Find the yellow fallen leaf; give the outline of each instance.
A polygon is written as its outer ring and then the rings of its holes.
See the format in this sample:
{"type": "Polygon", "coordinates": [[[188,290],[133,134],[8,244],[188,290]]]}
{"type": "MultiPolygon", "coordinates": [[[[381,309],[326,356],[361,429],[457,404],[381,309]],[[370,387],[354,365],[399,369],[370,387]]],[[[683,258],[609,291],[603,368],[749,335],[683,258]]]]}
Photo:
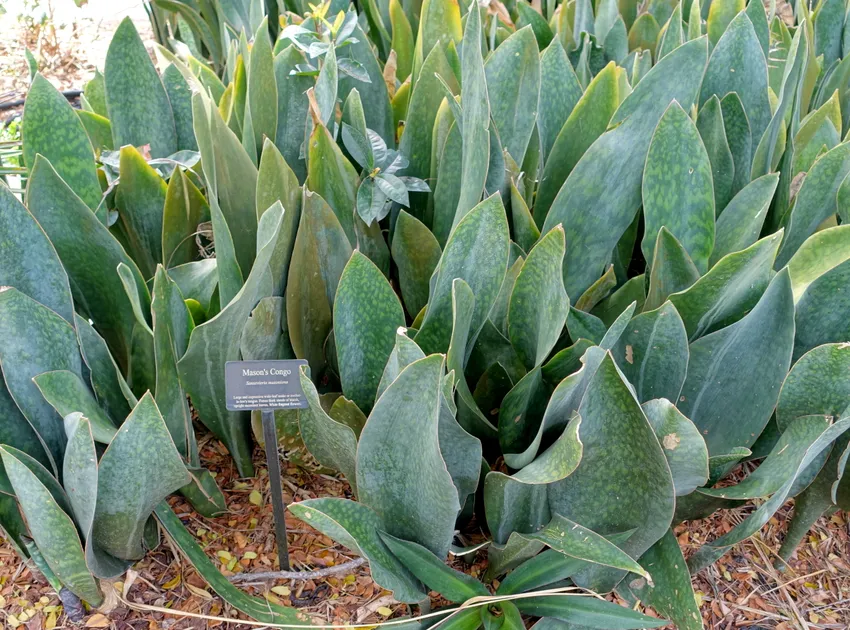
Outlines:
{"type": "Polygon", "coordinates": [[[376,612],[381,615],[385,617],[390,617],[388,616],[392,615],[392,610],[386,606],[382,606],[382,607],[377,608],[376,612]]]}
{"type": "Polygon", "coordinates": [[[249,495],[249,502],[256,506],[262,506],[263,502],[262,495],[259,491],[253,490],[249,495]]]}
{"type": "Polygon", "coordinates": [[[45,630],[52,630],[56,627],[57,621],[57,616],[55,612],[50,612],[45,620],[45,627],[44,625],[45,630]]]}
{"type": "Polygon", "coordinates": [[[180,584],[182,576],[178,575],[173,578],[164,584],[163,585],[164,590],[169,590],[174,588],[180,584]]]}
{"type": "Polygon", "coordinates": [[[89,618],[86,622],[85,627],[92,628],[104,628],[109,627],[110,622],[108,618],[102,614],[96,613],[89,618]]]}
{"type": "Polygon", "coordinates": [[[252,560],[257,558],[257,554],[256,553],[251,551],[248,551],[243,554],[243,559],[252,560]]]}
{"type": "Polygon", "coordinates": [[[204,589],[192,585],[187,582],[185,585],[192,593],[208,601],[212,601],[213,597],[209,592],[204,589]]]}
{"type": "Polygon", "coordinates": [[[287,586],[276,586],[271,588],[271,591],[277,594],[285,597],[290,595],[291,591],[287,586]]]}
{"type": "Polygon", "coordinates": [[[21,623],[17,618],[15,615],[8,615],[6,618],[7,625],[12,628],[16,628],[21,625],[21,623]]]}
{"type": "Polygon", "coordinates": [[[229,551],[225,550],[220,550],[216,552],[217,557],[224,562],[229,562],[232,558],[232,556],[229,551]]]}

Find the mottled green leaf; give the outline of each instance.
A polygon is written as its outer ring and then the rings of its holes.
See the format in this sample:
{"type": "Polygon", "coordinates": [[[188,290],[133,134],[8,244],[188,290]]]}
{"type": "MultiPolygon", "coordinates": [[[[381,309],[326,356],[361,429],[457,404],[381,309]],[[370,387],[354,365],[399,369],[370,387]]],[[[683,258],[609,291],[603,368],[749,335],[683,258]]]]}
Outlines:
{"type": "Polygon", "coordinates": [[[305,128],[308,117],[308,99],[305,92],[315,84],[310,76],[289,75],[297,65],[304,63],[304,56],[295,46],[291,45],[275,56],[274,67],[277,90],[278,115],[276,130],[275,144],[288,164],[301,182],[305,180],[307,172],[305,160],[302,156],[301,148],[305,139],[305,128]]]}
{"type": "Polygon", "coordinates": [[[174,64],[169,64],[162,76],[162,81],[169,100],[174,118],[176,135],[176,150],[184,150],[197,151],[198,147],[194,135],[192,113],[192,91],[185,78],[174,64]]]}
{"type": "Polygon", "coordinates": [[[247,103],[250,108],[251,119],[254,133],[254,140],[257,151],[263,146],[264,138],[275,139],[278,120],[278,95],[271,44],[269,40],[268,18],[265,18],[256,30],[250,56],[248,72],[248,96],[247,103]]]}
{"type": "Polygon", "coordinates": [[[389,12],[392,34],[391,49],[396,52],[396,78],[403,83],[410,75],[412,70],[414,51],[414,35],[409,21],[399,0],[389,0],[389,12]]]}
{"type": "Polygon", "coordinates": [[[743,250],[756,242],[760,233],[775,193],[779,180],[779,174],[768,174],[750,182],[731,200],[717,220],[715,245],[710,258],[710,266],[713,266],[727,254],[743,250]]]}
{"type": "Polygon", "coordinates": [[[357,172],[346,158],[326,127],[317,123],[309,140],[308,174],[307,183],[309,189],[322,197],[334,212],[350,243],[357,243],[354,224],[355,195],[358,181],[357,172]]]}
{"type": "Polygon", "coordinates": [[[707,483],[709,476],[709,457],[705,441],[694,424],[686,417],[667,399],[662,398],[649,401],[643,404],[642,408],[654,430],[670,467],[676,495],[685,496],[707,483]]]}
{"type": "Polygon", "coordinates": [[[696,125],[710,161],[713,185],[715,210],[718,215],[722,212],[732,197],[732,187],[735,175],[735,169],[734,160],[728,143],[719,99],[714,94],[701,109],[697,118],[696,125]]]}
{"type": "Polygon", "coordinates": [[[529,4],[525,1],[516,3],[516,7],[518,14],[518,18],[516,22],[516,27],[521,28],[530,24],[538,43],[538,47],[542,50],[548,47],[554,36],[551,28],[542,15],[529,4]]]}
{"type": "Polygon", "coordinates": [[[750,180],[750,172],[752,161],[752,154],[755,149],[749,119],[740,98],[737,93],[733,92],[728,94],[721,99],[721,108],[726,137],[734,164],[734,178],[730,193],[735,196],[750,180]]]}
{"type": "Polygon", "coordinates": [[[746,4],[745,0],[712,0],[708,7],[707,29],[707,33],[713,46],[717,46],[718,42],[731,23],[735,16],[745,9],[746,4]]]}
{"type": "Polygon", "coordinates": [[[213,315],[218,311],[218,304],[214,302],[213,298],[216,293],[218,283],[217,260],[213,258],[196,261],[168,269],[169,275],[177,284],[185,299],[197,301],[205,313],[213,315]]]}
{"type": "Polygon", "coordinates": [[[654,310],[664,303],[671,294],[686,290],[694,284],[700,277],[700,273],[686,250],[678,240],[663,224],[658,232],[652,257],[650,278],[644,310],[654,310]]]}
{"type": "Polygon", "coordinates": [[[85,129],[87,135],[96,154],[105,151],[112,151],[114,148],[112,137],[111,125],[108,119],[95,113],[77,109],[76,114],[85,129]]]}
{"type": "Polygon", "coordinates": [[[684,43],[685,39],[682,22],[682,4],[677,4],[672,13],[668,21],[662,30],[657,50],[657,59],[661,59],[675,49],[684,43]]]}
{"type": "Polygon", "coordinates": [[[799,300],[809,286],[822,275],[850,258],[850,226],[843,225],[818,231],[807,239],[801,246],[787,264],[791,278],[795,302],[799,300]]]}
{"type": "Polygon", "coordinates": [[[258,218],[278,200],[283,205],[285,222],[293,222],[297,225],[301,207],[302,193],[297,177],[276,146],[271,140],[266,139],[263,145],[258,174],[256,196],[256,209],[258,218]]]}
{"type": "Polygon", "coordinates": [[[150,145],[151,156],[155,158],[167,157],[178,150],[176,129],[171,105],[166,92],[147,51],[131,19],[127,17],[121,23],[112,38],[107,52],[104,71],[107,109],[113,132],[114,146],[121,147],[128,145],[139,147],[150,145]]]}
{"type": "Polygon", "coordinates": [[[101,198],[101,188],[97,177],[93,149],[84,127],[65,97],[48,81],[40,74],[36,74],[27,94],[22,124],[23,152],[24,162],[32,169],[38,153],[49,161],[74,192],[92,209],[96,208],[101,198]]]}
{"type": "Polygon", "coordinates": [[[795,360],[809,350],[822,344],[836,342],[850,342],[850,321],[847,317],[848,297],[844,289],[850,279],[850,259],[828,271],[811,283],[796,303],[796,335],[794,343],[794,356],[795,360]]]}
{"type": "Polygon", "coordinates": [[[93,395],[81,378],[73,372],[68,370],[56,370],[39,374],[32,379],[46,400],[57,412],[63,418],[75,412],[81,412],[90,423],[93,436],[96,441],[105,444],[109,443],[117,430],[110,418],[102,411],[93,395]]]}
{"type": "Polygon", "coordinates": [[[653,15],[649,13],[642,13],[635,21],[628,33],[629,50],[639,50],[643,49],[649,51],[650,55],[654,55],[660,31],[660,27],[657,21],[653,15]]]}
{"type": "Polygon", "coordinates": [[[429,281],[440,260],[441,252],[439,244],[434,236],[423,223],[403,210],[401,210],[396,221],[391,248],[393,260],[398,268],[400,290],[407,312],[413,314],[417,313],[428,303],[429,281]]]}
{"type": "Polygon", "coordinates": [[[161,238],[162,244],[161,261],[168,268],[192,262],[196,257],[197,247],[195,240],[198,224],[206,206],[206,202],[202,194],[181,169],[175,168],[168,183],[162,214],[162,231],[161,238]]]}
{"type": "Polygon", "coordinates": [[[557,40],[544,50],[540,59],[540,70],[541,78],[538,111],[538,125],[542,147],[542,158],[545,163],[559,133],[583,93],[561,42],[557,40]]]}
{"type": "Polygon", "coordinates": [[[779,389],[788,371],[794,340],[794,308],[788,271],[782,271],[771,283],[753,310],[738,322],[691,343],[688,375],[677,405],[682,412],[693,421],[705,438],[711,455],[723,454],[738,446],[750,447],[768,423],[779,395],[779,389]],[[760,383],[758,388],[752,388],[752,382],[760,383]]]}

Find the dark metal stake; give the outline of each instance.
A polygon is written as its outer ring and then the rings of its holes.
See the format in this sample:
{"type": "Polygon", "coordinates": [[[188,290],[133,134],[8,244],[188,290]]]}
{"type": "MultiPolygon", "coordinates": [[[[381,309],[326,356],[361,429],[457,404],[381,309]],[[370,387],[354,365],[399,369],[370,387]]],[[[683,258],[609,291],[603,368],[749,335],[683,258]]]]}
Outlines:
{"type": "Polygon", "coordinates": [[[261,414],[271,492],[275,526],[275,534],[277,543],[279,562],[281,570],[290,570],[286,527],[280,465],[278,451],[278,440],[273,410],[262,410],[261,414]]]}

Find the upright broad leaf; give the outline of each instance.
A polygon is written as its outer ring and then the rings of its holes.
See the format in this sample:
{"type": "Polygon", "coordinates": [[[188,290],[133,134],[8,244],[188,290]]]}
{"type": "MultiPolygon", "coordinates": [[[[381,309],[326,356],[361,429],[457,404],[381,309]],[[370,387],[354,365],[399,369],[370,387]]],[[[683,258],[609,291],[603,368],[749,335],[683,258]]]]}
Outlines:
{"type": "Polygon", "coordinates": [[[670,295],[688,289],[700,278],[700,273],[687,251],[679,241],[664,225],[658,232],[651,261],[651,269],[646,299],[643,307],[645,311],[656,309],[665,302],[670,295]]]}
{"type": "Polygon", "coordinates": [[[620,102],[617,66],[612,62],[607,65],[593,80],[572,110],[568,118],[559,132],[545,163],[534,207],[535,220],[538,225],[542,225],[552,204],[572,170],[588,149],[607,128],[609,122],[620,102]]]}
{"type": "Polygon", "coordinates": [[[49,308],[73,325],[74,311],[68,277],[57,253],[43,229],[5,184],[0,183],[0,232],[5,236],[0,254],[0,286],[12,286],[49,308]]]}
{"type": "Polygon", "coordinates": [[[275,138],[278,121],[278,96],[271,43],[269,39],[268,18],[264,18],[254,34],[254,40],[250,55],[247,90],[248,94],[247,103],[250,109],[251,118],[254,134],[254,141],[257,151],[261,149],[265,138],[275,138]]]}
{"type": "Polygon", "coordinates": [[[132,145],[138,148],[149,144],[151,156],[155,158],[167,157],[177,151],[177,136],[172,109],[168,96],[144,45],[130,17],[123,20],[113,36],[107,52],[104,71],[107,109],[112,128],[114,147],[132,145]]]}
{"type": "Polygon", "coordinates": [[[677,401],[686,377],[689,357],[688,340],[684,324],[674,306],[670,302],[666,302],[657,309],[643,313],[632,319],[612,351],[618,366],[635,389],[635,393],[641,404],[659,397],[677,401]]]}
{"type": "Polygon", "coordinates": [[[93,438],[99,443],[108,444],[116,433],[116,426],[100,407],[88,387],[80,377],[71,370],[54,370],[37,375],[32,379],[45,399],[56,411],[60,417],[65,418],[71,414],[79,412],[90,422],[93,438]]]}
{"type": "Polygon", "coordinates": [[[95,544],[115,557],[128,560],[140,558],[144,555],[142,541],[145,524],[156,506],[165,497],[191,480],[151,394],[146,394],[139,402],[99,461],[98,490],[92,533],[95,544]]]}
{"type": "Polygon", "coordinates": [[[453,223],[453,229],[463,219],[468,212],[480,202],[488,172],[490,144],[489,124],[490,120],[490,108],[486,78],[480,43],[482,34],[480,10],[474,3],[468,13],[462,45],[465,52],[462,61],[463,111],[461,183],[460,195],[453,223]]]}
{"type": "Polygon", "coordinates": [[[419,23],[416,44],[412,77],[415,91],[415,83],[427,75],[421,70],[424,61],[438,44],[440,48],[459,43],[463,35],[459,3],[454,0],[423,0],[419,14],[419,23]]]}
{"type": "Polygon", "coordinates": [[[758,178],[747,185],[729,202],[718,219],[716,225],[715,245],[709,263],[711,267],[728,254],[743,250],[757,241],[775,193],[779,180],[779,174],[769,174],[758,178]]]}
{"type": "Polygon", "coordinates": [[[357,484],[360,500],[377,512],[387,527],[388,533],[423,545],[440,558],[445,558],[451,542],[455,519],[460,509],[457,493],[440,452],[438,435],[443,359],[437,354],[415,362],[403,370],[377,402],[361,435],[357,452],[357,484]]]}
{"type": "Polygon", "coordinates": [[[821,230],[809,237],[797,251],[787,264],[791,278],[795,302],[799,300],[813,281],[850,258],[850,226],[844,225],[821,230]]]}
{"type": "Polygon", "coordinates": [[[710,98],[701,109],[696,121],[696,125],[710,161],[713,185],[715,210],[718,216],[723,210],[732,196],[732,188],[735,176],[735,168],[734,159],[729,146],[723,119],[720,101],[716,95],[710,98]]]}
{"type": "Polygon", "coordinates": [[[781,232],[766,237],[744,250],[727,255],[722,259],[704,276],[687,289],[671,295],[670,300],[678,311],[685,325],[689,339],[693,340],[716,328],[721,323],[738,319],[751,309],[761,297],[771,278],[771,269],[781,238],[781,232]]]}
{"type": "Polygon", "coordinates": [[[451,332],[452,303],[451,298],[452,282],[457,278],[463,279],[471,288],[475,296],[475,308],[470,327],[470,339],[474,340],[484,324],[491,308],[497,297],[506,271],[509,253],[509,232],[504,208],[497,194],[480,203],[465,216],[452,233],[431,283],[429,300],[423,322],[415,339],[424,352],[445,352],[448,348],[451,332]]]}
{"type": "MultiPolygon", "coordinates": [[[[589,384],[579,408],[582,421],[579,437],[584,446],[584,454],[578,468],[567,478],[549,486],[549,498],[552,510],[603,535],[636,528],[635,533],[619,547],[634,558],[643,553],[663,536],[669,527],[673,516],[674,502],[673,482],[664,454],[653,430],[635,398],[622,378],[611,356],[606,353],[589,384]]],[[[623,577],[620,572],[591,569],[574,577],[576,584],[589,585],[602,591],[611,589],[623,577]]]]}
{"type": "Polygon", "coordinates": [[[714,245],[714,195],[710,161],[696,127],[678,103],[672,103],[656,127],[649,149],[642,184],[642,193],[645,229],[641,247],[646,261],[651,260],[655,247],[656,236],[661,227],[666,227],[680,241],[701,273],[707,270],[709,257],[714,245]]]}
{"type": "Polygon", "coordinates": [[[569,300],[563,285],[563,276],[560,272],[565,248],[563,227],[557,226],[534,246],[518,274],[510,299],[508,315],[508,327],[510,340],[520,358],[529,370],[541,364],[555,345],[563,330],[569,308],[569,300]]]}
{"type": "Polygon", "coordinates": [[[32,379],[42,373],[55,370],[67,370],[82,379],[82,363],[74,329],[70,324],[51,310],[11,287],[3,287],[0,291],[0,365],[6,385],[13,399],[37,434],[49,456],[55,473],[61,464],[66,439],[61,418],[43,397],[32,379]]]}
{"type": "Polygon", "coordinates": [[[558,38],[541,53],[540,70],[541,75],[537,122],[541,141],[541,160],[545,163],[559,133],[575,106],[582,96],[582,90],[565,50],[558,38]]]}
{"type": "Polygon", "coordinates": [[[421,601],[425,595],[420,583],[388,548],[379,533],[386,529],[384,522],[375,512],[362,503],[336,498],[318,498],[291,504],[288,509],[300,519],[368,560],[373,579],[381,586],[393,592],[393,596],[399,601],[411,603],[421,601]]]}
{"type": "Polygon", "coordinates": [[[22,127],[24,162],[31,168],[35,163],[36,155],[40,154],[52,163],[57,171],[75,193],[93,210],[100,202],[102,194],[96,171],[92,147],[84,127],[65,97],[48,81],[40,74],[36,74],[27,94],[22,127]]]}
{"type": "Polygon", "coordinates": [[[401,209],[395,225],[391,248],[392,256],[398,271],[401,296],[408,313],[416,314],[428,303],[429,281],[439,262],[442,253],[439,244],[431,231],[420,221],[401,209]]]}
{"type": "Polygon", "coordinates": [[[334,212],[350,243],[357,244],[354,222],[355,218],[355,202],[358,180],[357,172],[342,152],[324,124],[316,123],[309,141],[308,174],[307,185],[311,191],[321,196],[334,212]]]}
{"type": "Polygon", "coordinates": [[[241,475],[250,476],[253,470],[251,459],[249,414],[242,412],[227,412],[220,394],[224,387],[224,370],[207,370],[208,365],[222,365],[229,360],[239,360],[242,330],[256,303],[265,296],[282,295],[284,281],[289,269],[289,258],[294,234],[285,229],[282,206],[276,204],[262,216],[258,232],[258,259],[241,290],[227,306],[213,318],[193,330],[185,353],[178,363],[180,378],[202,422],[223,441],[234,458],[241,475]]]}
{"type": "Polygon", "coordinates": [[[99,404],[117,426],[128,415],[137,401],[111,354],[105,341],[94,329],[89,322],[77,315],[75,319],[76,329],[82,357],[88,370],[91,387],[99,404]]]}
{"type": "Polygon", "coordinates": [[[159,260],[167,268],[192,262],[196,258],[197,248],[194,238],[201,216],[206,208],[206,199],[183,170],[178,167],[173,171],[168,183],[162,215],[162,251],[159,260]]]}
{"type": "Polygon", "coordinates": [[[395,343],[395,331],[405,323],[403,310],[393,289],[381,271],[364,255],[355,250],[342,272],[333,306],[334,333],[340,377],[344,394],[366,413],[371,410],[382,373],[395,343]]]}
{"type": "Polygon", "coordinates": [[[155,170],[149,165],[141,154],[132,146],[123,146],[120,151],[120,182],[116,195],[116,199],[119,221],[131,255],[146,279],[152,278],[157,265],[161,260],[163,248],[163,209],[165,204],[167,185],[155,170]]]}
{"type": "Polygon", "coordinates": [[[274,142],[284,158],[298,178],[299,183],[306,179],[306,163],[301,151],[304,140],[304,130],[308,117],[308,99],[305,92],[315,84],[310,76],[290,75],[298,64],[304,63],[304,56],[294,45],[290,45],[274,58],[274,68],[277,92],[278,115],[274,142]]]}
{"type": "Polygon", "coordinates": [[[850,406],[850,385],[845,377],[850,363],[850,345],[843,343],[833,343],[819,346],[806,353],[796,362],[786,377],[781,389],[776,411],[776,421],[780,431],[787,429],[794,420],[800,417],[815,414],[838,417],[850,406]]]}
{"type": "Polygon", "coordinates": [[[735,196],[750,180],[750,172],[752,161],[752,155],[758,143],[753,141],[753,136],[749,119],[739,95],[734,91],[721,98],[721,108],[725,133],[734,164],[734,178],[730,193],[735,196]]]}
{"type": "Polygon", "coordinates": [[[753,310],[738,322],[691,343],[688,373],[677,407],[701,430],[711,455],[727,454],[733,448],[751,446],[761,433],[770,418],[779,395],[779,389],[789,368],[794,341],[794,307],[790,278],[786,270],[775,277],[753,310]],[[760,383],[756,389],[750,385],[754,382],[760,383]]]}
{"type": "Polygon", "coordinates": [[[657,59],[661,59],[672,51],[683,44],[685,40],[682,18],[682,6],[680,2],[674,9],[666,25],[663,27],[657,49],[657,59]]]}
{"type": "Polygon", "coordinates": [[[707,57],[707,40],[695,40],[680,47],[660,61],[622,103],[611,121],[619,125],[604,134],[587,150],[571,173],[552,205],[541,232],[545,233],[559,223],[564,224],[566,236],[566,254],[564,260],[565,287],[569,295],[581,295],[601,274],[617,242],[632,222],[641,202],[641,185],[644,165],[653,130],[671,101],[675,100],[688,108],[696,99],[707,57]],[[612,180],[610,173],[618,173],[612,180]]]}
{"type": "Polygon", "coordinates": [[[709,479],[709,456],[705,441],[694,424],[686,417],[666,398],[651,400],[643,404],[642,408],[654,430],[661,445],[671,471],[676,496],[688,495],[698,488],[706,484],[709,479]]]}
{"type": "Polygon", "coordinates": [[[268,137],[263,144],[258,173],[256,196],[256,209],[258,218],[277,201],[280,201],[284,209],[285,222],[292,222],[297,226],[301,207],[302,191],[296,175],[275,144],[268,137]]]}
{"type": "MultiPolygon", "coordinates": [[[[749,121],[753,139],[760,139],[771,119],[771,112],[768,94],[768,77],[766,60],[753,25],[746,13],[736,11],[737,15],[733,18],[715,46],[708,63],[701,89],[699,101],[701,106],[714,95],[721,99],[730,93],[738,93],[749,121]]],[[[736,0],[724,0],[728,2],[736,0]]]]}
{"type": "Polygon", "coordinates": [[[488,57],[485,67],[485,72],[492,117],[504,147],[517,163],[522,163],[536,120],[541,80],[540,67],[540,58],[535,37],[529,26],[519,30],[498,46],[492,55],[488,57]]]}
{"type": "Polygon", "coordinates": [[[64,585],[77,596],[95,606],[103,602],[103,596],[86,565],[83,549],[73,520],[63,511],[49,491],[30,469],[6,448],[0,448],[3,463],[28,524],[31,535],[48,566],[64,585]]]}
{"type": "Polygon", "coordinates": [[[848,297],[844,289],[850,277],[850,259],[828,271],[811,283],[796,304],[796,335],[794,343],[794,360],[814,347],[827,343],[850,341],[850,322],[846,316],[848,305],[848,297]]]}
{"type": "Polygon", "coordinates": [[[162,81],[171,106],[175,124],[177,150],[197,151],[198,147],[194,135],[192,115],[192,91],[186,79],[172,62],[163,72],[162,81]]]}
{"type": "Polygon", "coordinates": [[[332,326],[333,303],[340,277],[352,251],[347,237],[335,214],[322,197],[305,189],[301,217],[288,271],[289,277],[286,286],[286,310],[291,344],[297,357],[308,360],[315,378],[322,374],[325,364],[324,345],[332,326]]]}
{"type": "Polygon", "coordinates": [[[718,42],[729,26],[735,16],[745,9],[746,4],[745,0],[719,0],[711,3],[708,8],[707,27],[707,33],[713,46],[717,46],[718,42]]]}

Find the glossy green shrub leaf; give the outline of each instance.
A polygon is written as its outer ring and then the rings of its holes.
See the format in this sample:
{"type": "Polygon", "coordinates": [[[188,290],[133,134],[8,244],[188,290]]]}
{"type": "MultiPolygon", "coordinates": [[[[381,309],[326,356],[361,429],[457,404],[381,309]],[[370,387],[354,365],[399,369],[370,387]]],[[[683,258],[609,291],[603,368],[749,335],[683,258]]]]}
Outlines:
{"type": "Polygon", "coordinates": [[[416,543],[400,539],[387,534],[380,533],[381,539],[406,568],[425,584],[429,588],[438,592],[449,601],[461,603],[474,597],[483,596],[488,596],[489,592],[480,581],[465,573],[452,569],[444,564],[443,560],[434,555],[431,551],[416,543]]]}
{"type": "Polygon", "coordinates": [[[455,520],[460,508],[457,493],[440,452],[437,427],[439,420],[443,358],[437,354],[414,362],[403,370],[378,400],[361,434],[357,452],[357,484],[360,500],[377,512],[384,522],[388,533],[421,544],[441,558],[447,555],[455,520]]]}
{"type": "Polygon", "coordinates": [[[252,471],[249,420],[248,414],[240,412],[227,412],[220,395],[224,385],[224,370],[208,371],[204,366],[212,364],[223,365],[227,360],[240,360],[241,332],[256,303],[264,297],[283,294],[282,284],[287,275],[289,262],[288,254],[294,235],[285,229],[282,206],[275,205],[262,216],[258,233],[258,259],[241,290],[227,306],[213,318],[193,330],[186,352],[177,364],[181,382],[190,396],[201,421],[223,441],[234,458],[241,473],[248,476],[252,471]]]}
{"type": "Polygon", "coordinates": [[[559,222],[565,226],[567,248],[564,260],[565,284],[568,295],[580,295],[599,277],[620,237],[632,222],[639,206],[643,168],[653,129],[672,100],[689,107],[696,97],[707,55],[706,40],[698,40],[682,46],[659,62],[622,103],[612,119],[612,123],[623,123],[604,134],[588,149],[571,173],[552,205],[541,232],[545,233],[559,222]],[[612,181],[608,175],[615,172],[620,175],[612,181]]]}
{"type": "Polygon", "coordinates": [[[654,252],[656,237],[661,227],[666,227],[682,244],[698,270],[705,272],[714,243],[714,196],[710,161],[696,127],[678,103],[670,105],[658,124],[649,147],[642,185],[643,210],[646,225],[642,245],[645,260],[650,260],[654,252]]]}
{"type": "Polygon", "coordinates": [[[362,503],[333,498],[319,498],[291,504],[288,509],[300,519],[368,560],[373,578],[378,584],[392,591],[397,600],[411,603],[420,601],[425,596],[421,584],[388,548],[379,533],[384,529],[384,524],[378,515],[362,503]]]}
{"type": "Polygon", "coordinates": [[[563,227],[557,226],[534,246],[519,272],[511,294],[508,313],[508,325],[509,337],[520,358],[529,370],[542,364],[558,340],[563,329],[569,308],[569,300],[563,285],[563,277],[560,273],[565,248],[563,227]]]}
{"type": "Polygon", "coordinates": [[[172,109],[165,89],[131,19],[126,17],[121,23],[113,36],[107,52],[104,73],[107,111],[112,126],[114,146],[132,145],[138,148],[149,144],[151,156],[155,158],[166,157],[178,151],[177,136],[172,109]]]}
{"type": "Polygon", "coordinates": [[[0,233],[5,234],[0,251],[0,286],[13,286],[55,312],[73,325],[73,307],[68,277],[53,246],[42,228],[6,185],[0,182],[0,233]]]}
{"type": "Polygon", "coordinates": [[[666,302],[655,310],[640,314],[630,321],[622,336],[612,350],[612,354],[622,372],[634,387],[638,400],[643,403],[658,398],[665,398],[672,401],[677,401],[687,373],[689,353],[686,330],[679,314],[670,302],[666,302]]]}
{"type": "Polygon", "coordinates": [[[778,174],[768,174],[754,180],[745,186],[727,205],[718,219],[716,225],[715,245],[709,263],[711,267],[728,254],[746,249],[756,242],[768,213],[779,179],[778,174]]]}
{"type": "Polygon", "coordinates": [[[420,221],[402,209],[396,221],[391,248],[393,260],[398,270],[401,295],[408,313],[416,314],[428,303],[429,281],[440,260],[441,252],[439,244],[431,231],[420,221]]]}
{"type": "Polygon", "coordinates": [[[101,198],[101,188],[97,177],[93,151],[84,127],[65,97],[41,75],[37,73],[27,94],[22,127],[24,162],[31,168],[35,163],[36,155],[40,154],[52,163],[60,175],[83,201],[92,209],[96,208],[101,198]]]}
{"type": "Polygon", "coordinates": [[[431,283],[428,304],[424,319],[415,340],[425,353],[447,351],[451,333],[451,287],[455,278],[463,279],[471,288],[475,296],[475,308],[470,327],[470,339],[475,339],[484,324],[490,310],[497,297],[506,271],[509,252],[509,234],[505,211],[500,198],[495,194],[472,209],[456,227],[447,243],[431,283]]]}
{"type": "MultiPolygon", "coordinates": [[[[586,526],[603,535],[635,528],[635,532],[620,548],[633,557],[642,554],[667,532],[673,515],[674,501],[673,481],[664,455],[653,430],[618,370],[611,356],[606,353],[592,377],[579,407],[582,422],[579,437],[585,449],[582,460],[575,472],[565,479],[549,486],[549,498],[553,511],[586,526]]],[[[593,584],[595,589],[610,590],[623,576],[618,572],[592,570],[574,577],[576,584],[593,584]]]]}
{"type": "Polygon", "coordinates": [[[377,389],[384,367],[394,346],[396,330],[405,324],[403,310],[391,286],[379,269],[360,252],[355,251],[342,272],[334,302],[334,332],[343,393],[367,414],[374,403],[377,389]]]}
{"type": "Polygon", "coordinates": [[[291,343],[296,356],[308,360],[314,375],[319,376],[325,367],[324,345],[332,326],[333,301],[342,272],[351,255],[350,243],[335,214],[322,197],[305,189],[300,221],[288,271],[289,277],[286,286],[286,309],[291,343]]]}
{"type": "Polygon", "coordinates": [[[740,321],[691,343],[688,373],[678,404],[679,409],[701,430],[711,455],[727,453],[731,448],[751,446],[767,424],[779,395],[779,389],[789,368],[794,341],[794,307],[789,274],[785,270],[775,277],[753,310],[740,321]],[[754,378],[759,384],[758,388],[751,387],[754,378]]]}
{"type": "Polygon", "coordinates": [[[679,241],[663,224],[658,231],[652,256],[648,290],[644,304],[644,310],[654,310],[664,303],[670,295],[686,290],[694,284],[700,277],[700,273],[687,251],[679,241]]]}
{"type": "Polygon", "coordinates": [[[104,598],[86,565],[83,549],[75,526],[72,520],[56,502],[48,490],[28,467],[6,448],[0,448],[3,464],[19,499],[22,510],[27,520],[30,532],[40,551],[51,570],[74,594],[94,605],[99,605],[104,598]]]}

